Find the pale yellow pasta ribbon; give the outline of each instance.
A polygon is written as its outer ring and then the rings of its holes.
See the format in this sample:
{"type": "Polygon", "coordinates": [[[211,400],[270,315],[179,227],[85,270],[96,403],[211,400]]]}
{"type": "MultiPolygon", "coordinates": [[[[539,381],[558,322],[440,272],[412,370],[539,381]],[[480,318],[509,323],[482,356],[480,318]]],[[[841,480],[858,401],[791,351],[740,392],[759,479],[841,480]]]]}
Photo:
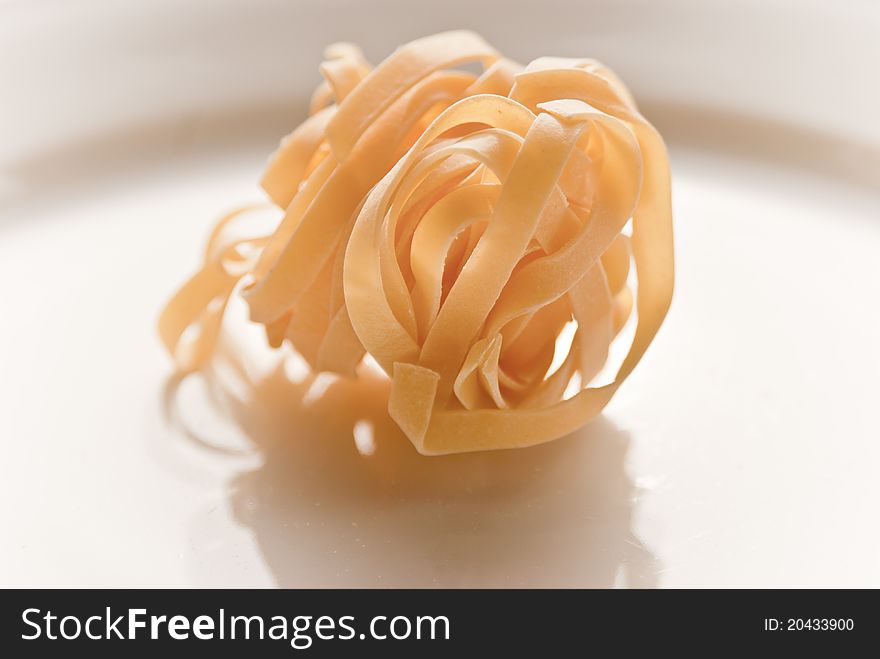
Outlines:
{"type": "Polygon", "coordinates": [[[331,46],[321,70],[326,80],[313,97],[310,117],[283,142],[263,178],[264,189],[285,214],[271,235],[218,247],[215,235],[204,266],[166,307],[160,326],[162,338],[183,369],[199,368],[210,357],[226,301],[241,277],[248,274],[244,292],[253,320],[262,323],[273,347],[288,340],[315,370],[351,375],[367,353],[393,378],[388,411],[421,454],[435,454],[527,446],[558,438],[584,425],[601,411],[644,354],[666,315],[673,287],[673,247],[668,159],[661,137],[639,113],[629,92],[614,74],[594,60],[540,58],[524,68],[502,58],[476,34],[461,31],[435,35],[405,45],[373,70],[354,45],[331,46]],[[612,382],[603,386],[588,386],[608,360],[609,348],[636,306],[637,320],[632,343],[612,382]],[[560,332],[569,324],[577,324],[570,350],[551,372],[560,332]],[[186,353],[177,346],[187,327],[202,327],[186,353]],[[453,67],[473,60],[484,65],[480,75],[456,71],[453,67]],[[247,260],[236,251],[245,243],[260,254],[247,260]]]}

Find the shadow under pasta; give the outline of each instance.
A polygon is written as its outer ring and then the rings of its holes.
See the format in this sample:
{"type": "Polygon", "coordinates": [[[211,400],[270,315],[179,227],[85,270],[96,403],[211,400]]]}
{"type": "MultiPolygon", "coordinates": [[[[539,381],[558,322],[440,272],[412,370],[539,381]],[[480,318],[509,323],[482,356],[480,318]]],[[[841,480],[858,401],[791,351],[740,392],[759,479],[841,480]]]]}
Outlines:
{"type": "Polygon", "coordinates": [[[250,530],[278,586],[419,587],[565,586],[606,587],[618,584],[646,587],[657,586],[657,560],[632,533],[636,489],[624,468],[630,437],[603,417],[563,440],[528,449],[432,457],[420,456],[386,413],[389,381],[372,373],[357,380],[335,379],[314,396],[314,375],[294,383],[281,366],[251,383],[249,395],[218,400],[257,446],[263,460],[257,468],[244,471],[230,483],[229,496],[236,520],[250,530]]]}

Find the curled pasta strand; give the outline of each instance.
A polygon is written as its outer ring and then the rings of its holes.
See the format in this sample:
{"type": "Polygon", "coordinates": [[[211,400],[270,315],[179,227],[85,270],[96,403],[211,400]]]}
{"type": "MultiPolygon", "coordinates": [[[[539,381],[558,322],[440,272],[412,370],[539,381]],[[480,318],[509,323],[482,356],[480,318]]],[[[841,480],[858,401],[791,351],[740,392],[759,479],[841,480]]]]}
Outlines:
{"type": "Polygon", "coordinates": [[[502,57],[476,34],[458,30],[407,43],[374,69],[350,43],[329,47],[321,71],[325,80],[313,96],[309,117],[280,144],[261,183],[284,217],[270,234],[231,242],[220,237],[236,214],[222,219],[207,248],[203,267],[171,300],[159,320],[162,339],[184,372],[202,367],[212,354],[226,303],[240,281],[253,320],[263,324],[271,346],[289,341],[314,369],[354,376],[356,365],[369,354],[391,378],[388,411],[418,451],[426,455],[527,446],[562,437],[598,415],[642,357],[662,323],[671,300],[674,274],[669,165],[663,140],[639,112],[629,91],[615,74],[594,59],[540,58],[523,67],[502,57]],[[633,341],[610,384],[592,384],[608,360],[609,349],[634,311],[633,341]],[[454,70],[464,62],[479,62],[484,70],[477,75],[454,70]],[[571,345],[566,349],[560,338],[570,330],[571,345]]]}

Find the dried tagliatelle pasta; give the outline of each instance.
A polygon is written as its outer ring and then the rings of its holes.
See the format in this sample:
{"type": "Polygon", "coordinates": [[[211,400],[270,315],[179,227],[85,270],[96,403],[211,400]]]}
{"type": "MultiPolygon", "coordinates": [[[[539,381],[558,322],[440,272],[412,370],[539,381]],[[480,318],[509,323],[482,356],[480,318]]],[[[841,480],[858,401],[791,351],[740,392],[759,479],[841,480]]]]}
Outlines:
{"type": "Polygon", "coordinates": [[[392,379],[388,411],[421,454],[436,454],[528,446],[563,436],[596,417],[640,360],[667,313],[673,286],[673,252],[668,161],[662,138],[638,111],[628,90],[610,70],[590,59],[538,58],[523,68],[503,58],[474,33],[459,31],[435,35],[404,45],[374,69],[352,44],[330,46],[320,70],[326,80],[313,96],[309,117],[283,141],[264,174],[262,186],[284,215],[271,234],[227,240],[224,229],[239,213],[224,218],[209,241],[202,269],[171,299],[160,320],[160,334],[182,371],[199,369],[210,359],[227,301],[234,290],[241,290],[254,321],[263,325],[272,347],[288,341],[315,369],[354,377],[359,363],[369,354],[392,379]],[[610,384],[591,386],[634,308],[635,327],[627,353],[610,384]],[[558,339],[566,327],[576,327],[570,347],[560,360],[558,339]],[[470,61],[483,65],[479,76],[454,68],[470,61]]]}

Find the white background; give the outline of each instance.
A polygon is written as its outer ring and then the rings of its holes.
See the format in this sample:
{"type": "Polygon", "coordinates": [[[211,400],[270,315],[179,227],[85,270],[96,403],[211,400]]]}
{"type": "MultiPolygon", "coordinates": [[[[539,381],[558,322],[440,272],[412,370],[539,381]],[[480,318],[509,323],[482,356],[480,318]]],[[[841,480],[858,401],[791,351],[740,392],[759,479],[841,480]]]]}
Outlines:
{"type": "Polygon", "coordinates": [[[315,586],[879,586],[880,429],[877,423],[880,319],[880,99],[876,83],[880,10],[873,2],[464,2],[121,2],[4,2],[0,8],[0,385],[0,585],[315,586]],[[185,425],[211,442],[250,448],[246,456],[228,456],[198,446],[163,415],[162,392],[172,368],[154,333],[155,319],[165,299],[194,268],[208,228],[219,213],[261,196],[256,183],[275,142],[301,119],[303,96],[316,84],[322,46],[343,39],[359,42],[376,62],[401,41],[454,26],[476,28],[503,52],[523,61],[543,54],[596,56],[620,72],[668,141],[673,164],[678,279],[673,308],[653,347],[599,421],[572,437],[534,450],[442,458],[418,458],[383,414],[380,385],[333,385],[323,394],[281,378],[264,385],[276,395],[236,407],[210,405],[196,382],[186,382],[180,403],[185,425]],[[377,453],[366,459],[356,451],[352,430],[365,419],[374,425],[377,453]]]}

